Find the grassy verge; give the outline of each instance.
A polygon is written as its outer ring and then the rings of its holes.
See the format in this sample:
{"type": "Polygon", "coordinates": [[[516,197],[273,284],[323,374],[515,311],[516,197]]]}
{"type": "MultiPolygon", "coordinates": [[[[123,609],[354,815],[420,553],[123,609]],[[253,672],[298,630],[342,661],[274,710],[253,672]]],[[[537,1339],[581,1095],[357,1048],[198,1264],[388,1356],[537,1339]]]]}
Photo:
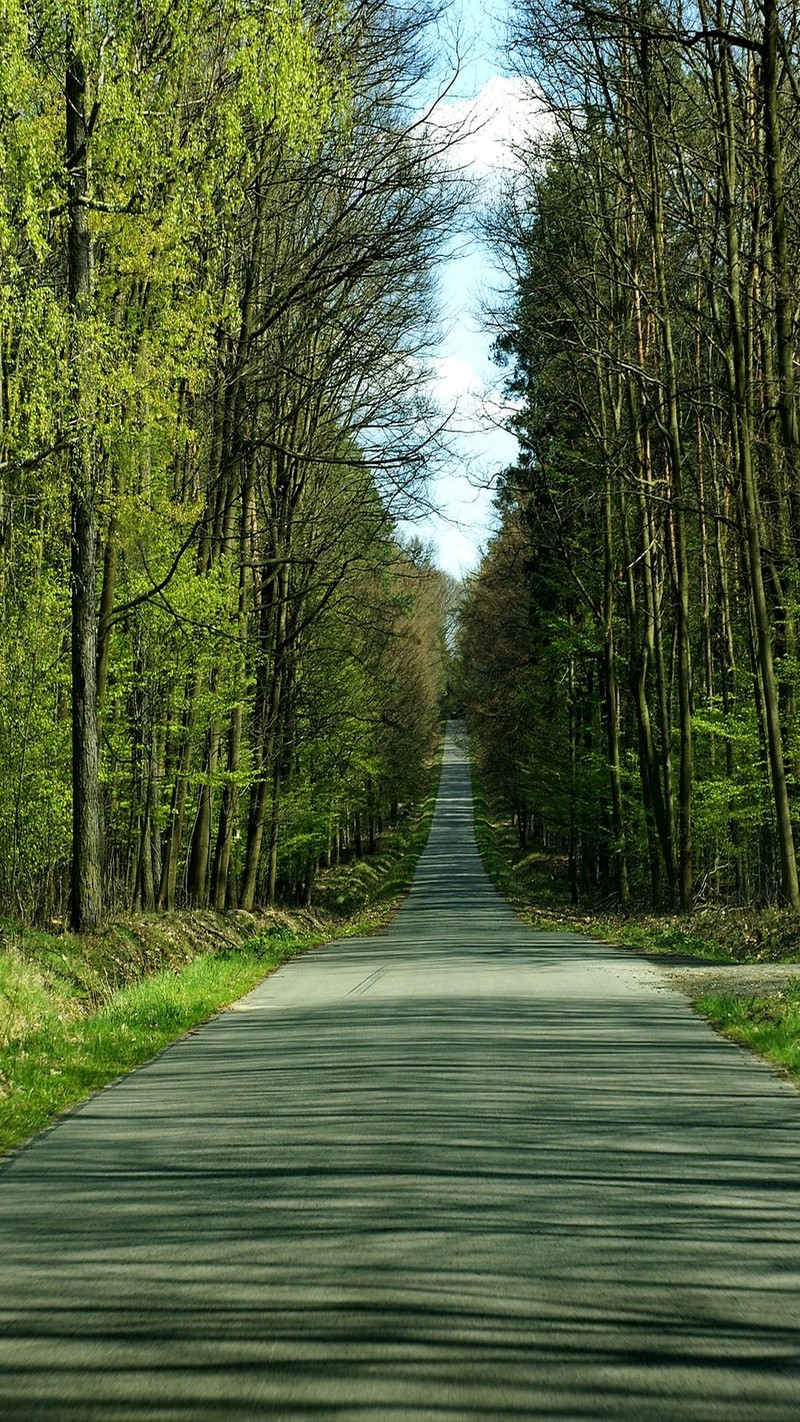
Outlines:
{"type": "Polygon", "coordinates": [[[152,1058],[157,1052],[239,998],[284,961],[336,937],[372,931],[386,922],[402,899],[428,835],[438,783],[441,751],[432,770],[425,802],[382,839],[377,855],[322,876],[322,910],[264,915],[196,913],[131,918],[115,922],[101,935],[91,938],[31,931],[9,922],[0,922],[0,1154],[25,1140],[104,1085],[152,1058]]]}
{"type": "Polygon", "coordinates": [[[744,998],[733,995],[712,995],[698,999],[693,1005],[714,1027],[732,1040],[750,1049],[800,1084],[800,981],[793,981],[780,991],[760,998],[744,998]]]}
{"type": "Polygon", "coordinates": [[[246,992],[282,961],[314,943],[312,938],[266,932],[239,947],[201,953],[181,968],[162,969],[112,993],[105,1005],[89,1011],[70,980],[49,974],[30,958],[7,951],[0,959],[0,1003],[6,1007],[1,1019],[5,1041],[0,1037],[0,1151],[15,1145],[51,1122],[53,1118],[121,1074],[147,1061],[165,1046],[246,992]]]}

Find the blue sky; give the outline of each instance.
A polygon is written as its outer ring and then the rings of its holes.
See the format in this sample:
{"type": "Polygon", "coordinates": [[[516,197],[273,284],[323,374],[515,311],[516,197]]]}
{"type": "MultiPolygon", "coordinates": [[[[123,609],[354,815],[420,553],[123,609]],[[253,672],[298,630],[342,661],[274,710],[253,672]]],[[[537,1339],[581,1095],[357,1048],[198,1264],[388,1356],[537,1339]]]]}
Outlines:
{"type": "MultiPolygon", "coordinates": [[[[491,479],[515,458],[516,441],[495,422],[503,417],[499,405],[500,372],[491,360],[492,337],[485,329],[480,305],[499,280],[490,257],[475,237],[466,232],[457,240],[440,278],[445,337],[435,359],[435,387],[444,409],[457,405],[455,449],[446,473],[438,478],[430,492],[442,515],[426,517],[409,529],[434,544],[441,567],[461,577],[476,567],[492,526],[491,479]]],[[[493,46],[503,44],[503,0],[490,0],[492,13],[471,0],[459,6],[467,56],[455,87],[444,106],[444,119],[464,118],[475,131],[464,140],[460,162],[467,161],[477,181],[481,198],[490,196],[493,177],[504,160],[503,138],[515,131],[521,106],[518,82],[503,77],[503,55],[493,46]]]]}

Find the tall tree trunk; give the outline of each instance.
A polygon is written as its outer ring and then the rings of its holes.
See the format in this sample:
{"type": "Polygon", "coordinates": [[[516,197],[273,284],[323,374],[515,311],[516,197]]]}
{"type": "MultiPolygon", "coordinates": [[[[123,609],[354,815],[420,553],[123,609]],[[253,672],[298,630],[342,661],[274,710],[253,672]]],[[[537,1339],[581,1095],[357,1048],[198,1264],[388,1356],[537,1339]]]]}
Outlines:
{"type": "Polygon", "coordinates": [[[77,50],[71,29],[67,37],[66,84],[66,166],[68,189],[68,284],[71,324],[70,361],[70,391],[74,430],[69,449],[71,518],[71,626],[73,821],[71,892],[71,923],[76,931],[92,931],[100,925],[103,913],[97,698],[97,629],[96,592],[98,531],[95,501],[91,402],[85,326],[91,303],[91,253],[88,209],[86,79],[83,61],[77,50]]]}
{"type": "MultiPolygon", "coordinates": [[[[628,399],[633,442],[640,474],[640,489],[638,499],[640,549],[637,564],[641,571],[643,630],[638,630],[637,597],[633,559],[630,547],[627,553],[631,623],[630,673],[638,724],[640,753],[647,785],[644,798],[651,806],[671,898],[675,896],[677,880],[670,726],[664,667],[660,601],[656,568],[658,530],[656,521],[651,442],[644,415],[643,394],[639,384],[628,379],[628,399]],[[660,730],[661,756],[657,754],[647,691],[648,672],[652,664],[656,675],[657,719],[660,730]]],[[[634,287],[633,305],[636,359],[643,376],[646,369],[648,345],[642,308],[642,291],[635,254],[635,232],[630,238],[634,287]]],[[[651,866],[651,884],[655,902],[661,898],[660,874],[651,866]]]]}
{"type": "Polygon", "coordinates": [[[570,776],[569,781],[569,874],[571,902],[575,906],[579,901],[578,870],[578,826],[577,781],[578,737],[576,706],[576,684],[574,655],[570,652],[568,662],[569,755],[570,776]]]}
{"type": "Polygon", "coordinates": [[[678,886],[681,909],[691,909],[693,898],[692,845],[692,799],[693,753],[691,718],[691,667],[689,605],[689,576],[683,496],[683,454],[679,409],[677,361],[674,346],[669,293],[667,280],[661,158],[658,148],[655,117],[652,107],[652,75],[649,58],[651,40],[643,38],[641,46],[641,65],[645,93],[648,159],[651,194],[650,212],[653,256],[666,404],[666,427],[664,432],[670,482],[670,514],[675,559],[677,655],[680,757],[679,762],[679,831],[678,886]]]}
{"type": "MultiPolygon", "coordinates": [[[[205,907],[208,901],[212,830],[213,791],[219,755],[220,733],[219,721],[215,717],[209,729],[204,756],[203,775],[196,814],[191,837],[187,870],[187,890],[190,903],[197,907],[205,907]]],[[[212,683],[212,693],[217,688],[212,683]]]]}
{"type": "Polygon", "coordinates": [[[257,886],[269,792],[274,780],[275,760],[279,753],[278,733],[283,691],[285,664],[288,587],[288,571],[286,563],[281,561],[273,594],[276,603],[262,607],[262,617],[266,622],[268,629],[275,629],[268,703],[265,709],[260,774],[251,791],[246,852],[240,899],[240,907],[249,911],[253,906],[257,886]]]}
{"type": "Polygon", "coordinates": [[[604,518],[604,680],[606,707],[606,729],[611,787],[611,821],[616,888],[621,905],[628,905],[629,891],[623,801],[620,744],[619,701],[617,684],[614,628],[613,548],[612,535],[612,508],[610,479],[607,474],[605,486],[604,518]]]}
{"type": "Polygon", "coordinates": [[[158,896],[158,909],[173,910],[176,900],[177,875],[184,824],[189,772],[191,762],[196,702],[200,687],[200,678],[197,674],[193,680],[182,722],[180,760],[176,770],[171,802],[169,823],[164,850],[158,896]]]}

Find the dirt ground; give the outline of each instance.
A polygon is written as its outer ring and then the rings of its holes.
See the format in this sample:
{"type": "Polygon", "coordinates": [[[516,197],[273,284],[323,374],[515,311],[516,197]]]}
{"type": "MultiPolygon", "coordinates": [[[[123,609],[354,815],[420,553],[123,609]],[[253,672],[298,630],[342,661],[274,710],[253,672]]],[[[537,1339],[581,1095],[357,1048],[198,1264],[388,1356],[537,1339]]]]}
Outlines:
{"type": "Polygon", "coordinates": [[[690,966],[682,965],[678,968],[670,968],[664,963],[659,965],[670,985],[687,994],[694,999],[713,994],[729,994],[744,997],[762,997],[780,993],[790,982],[800,980],[800,964],[781,964],[753,963],[729,965],[723,964],[690,966]]]}

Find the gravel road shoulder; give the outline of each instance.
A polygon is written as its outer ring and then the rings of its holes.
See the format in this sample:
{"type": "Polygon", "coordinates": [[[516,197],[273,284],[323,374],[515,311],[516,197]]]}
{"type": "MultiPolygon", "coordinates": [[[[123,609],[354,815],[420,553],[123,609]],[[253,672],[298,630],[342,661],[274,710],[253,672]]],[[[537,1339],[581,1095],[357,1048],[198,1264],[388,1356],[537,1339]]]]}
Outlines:
{"type": "Polygon", "coordinates": [[[670,969],[662,965],[662,971],[669,986],[685,993],[693,999],[715,994],[729,994],[744,997],[759,997],[772,995],[780,992],[790,983],[800,979],[800,964],[782,964],[738,964],[689,967],[682,965],[678,968],[670,969]]]}

